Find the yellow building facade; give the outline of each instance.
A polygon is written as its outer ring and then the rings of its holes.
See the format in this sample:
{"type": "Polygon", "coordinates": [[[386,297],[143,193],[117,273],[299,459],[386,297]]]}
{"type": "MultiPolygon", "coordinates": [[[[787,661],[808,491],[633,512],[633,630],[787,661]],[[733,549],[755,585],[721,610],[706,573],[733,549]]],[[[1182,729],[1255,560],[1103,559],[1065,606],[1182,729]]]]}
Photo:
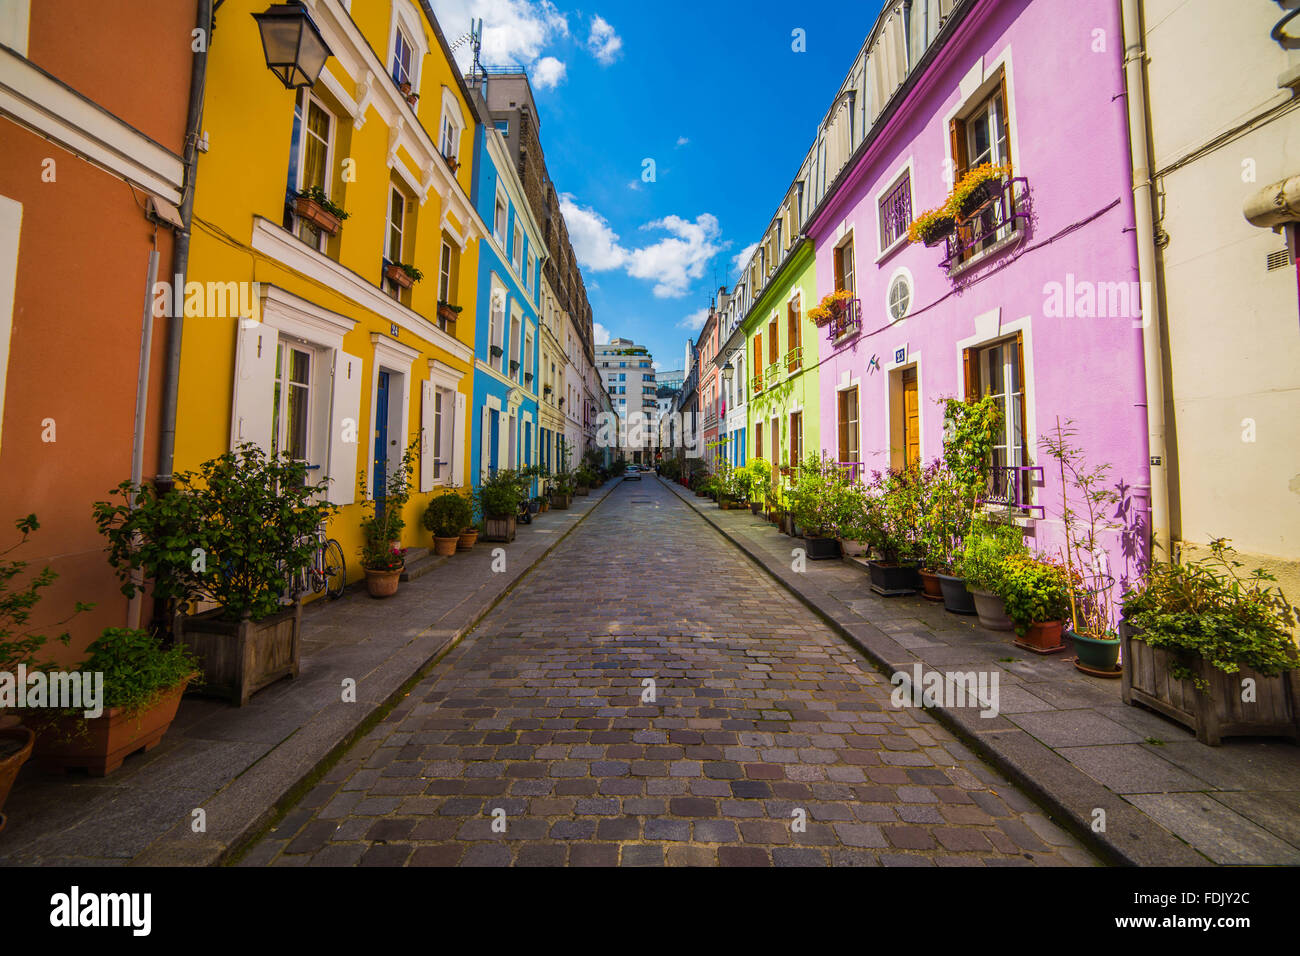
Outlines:
{"type": "Polygon", "coordinates": [[[267,1],[228,0],[221,8],[209,53],[187,291],[194,303],[185,318],[177,415],[176,470],[189,470],[245,441],[307,461],[313,480],[329,478],[329,502],[340,506],[328,531],[344,546],[352,581],[362,576],[358,559],[363,504],[415,447],[414,492],[405,511],[405,546],[430,543],[419,519],[431,496],[468,483],[478,241],[488,231],[469,200],[476,116],[439,26],[410,0],[345,5],[339,0],[320,0],[308,6],[331,54],[314,87],[289,91],[267,67],[254,15],[267,1]],[[347,214],[332,218],[331,205],[347,214]]]}

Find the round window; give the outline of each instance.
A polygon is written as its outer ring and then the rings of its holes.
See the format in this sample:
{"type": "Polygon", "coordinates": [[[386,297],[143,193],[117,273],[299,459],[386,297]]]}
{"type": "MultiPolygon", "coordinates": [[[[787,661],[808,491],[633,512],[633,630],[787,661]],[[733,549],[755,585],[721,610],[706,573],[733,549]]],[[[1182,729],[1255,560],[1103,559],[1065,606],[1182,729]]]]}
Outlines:
{"type": "Polygon", "coordinates": [[[891,284],[888,294],[888,309],[893,321],[899,320],[907,315],[911,300],[911,288],[907,275],[897,275],[891,284]]]}

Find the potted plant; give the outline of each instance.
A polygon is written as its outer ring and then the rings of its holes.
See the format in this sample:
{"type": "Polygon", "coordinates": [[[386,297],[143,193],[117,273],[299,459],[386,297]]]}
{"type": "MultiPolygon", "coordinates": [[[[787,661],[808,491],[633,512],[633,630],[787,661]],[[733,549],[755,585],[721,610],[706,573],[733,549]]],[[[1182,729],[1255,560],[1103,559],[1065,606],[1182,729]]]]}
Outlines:
{"type": "Polygon", "coordinates": [[[384,598],[392,596],[397,592],[401,574],[405,567],[403,550],[388,540],[382,519],[367,517],[362,519],[361,528],[363,539],[360,554],[368,592],[372,598],[384,598]]]}
{"type": "Polygon", "coordinates": [[[589,496],[591,486],[596,481],[596,476],[587,466],[583,465],[576,472],[574,477],[575,485],[575,493],[579,496],[589,496]]]}
{"type": "Polygon", "coordinates": [[[823,296],[818,305],[809,310],[808,317],[819,328],[838,323],[843,316],[854,295],[850,292],[842,289],[838,289],[823,296]]]}
{"type": "Polygon", "coordinates": [[[1123,648],[1123,698],[1126,703],[1144,705],[1192,729],[1203,743],[1217,746],[1223,736],[1286,736],[1300,740],[1300,661],[1292,634],[1297,614],[1276,586],[1274,575],[1260,568],[1245,574],[1227,538],[1210,541],[1210,554],[1195,560],[1184,560],[1178,554],[1170,562],[1153,562],[1148,574],[1124,596],[1120,632],[1123,648]]]}
{"type": "Polygon", "coordinates": [[[1019,639],[1014,642],[1017,646],[1042,654],[1053,653],[1063,650],[1062,633],[1069,608],[1069,581],[1066,570],[1060,565],[1025,553],[1009,555],[1004,562],[999,594],[1005,602],[1006,614],[1013,624],[1019,639]]]}
{"type": "MultiPolygon", "coordinates": [[[[19,587],[11,588],[10,583],[25,571],[28,562],[9,559],[8,555],[23,545],[39,526],[36,516],[32,514],[13,522],[20,536],[18,541],[0,554],[0,673],[16,675],[21,667],[31,670],[39,668],[37,653],[47,642],[47,636],[33,632],[26,626],[33,610],[42,598],[40,592],[54,583],[58,576],[51,568],[45,567],[19,587]]],[[[0,807],[1,811],[20,770],[32,754],[35,736],[29,728],[20,726],[18,717],[0,708],[0,807]]],[[[92,605],[77,602],[72,615],[60,623],[59,627],[80,612],[91,609],[92,605]]],[[[66,646],[71,638],[65,631],[56,638],[66,646]]],[[[0,812],[0,831],[4,830],[6,817],[0,812]]]]}
{"type": "Polygon", "coordinates": [[[946,206],[922,212],[909,224],[907,236],[910,243],[920,242],[929,247],[935,246],[953,234],[956,224],[956,219],[946,206]]]}
{"type": "Polygon", "coordinates": [[[895,596],[915,593],[920,586],[916,556],[919,549],[921,475],[919,465],[913,464],[904,468],[875,473],[868,489],[871,493],[863,527],[866,540],[874,556],[868,563],[872,591],[885,596],[895,596]]]}
{"type": "Polygon", "coordinates": [[[1015,525],[986,520],[975,524],[963,543],[962,566],[967,588],[973,597],[980,623],[991,630],[1010,631],[1015,626],[1006,613],[1006,605],[999,593],[1003,587],[1006,562],[1013,555],[1026,554],[1022,530],[1015,525]]]}
{"type": "Polygon", "coordinates": [[[462,532],[473,520],[473,508],[469,500],[458,492],[450,491],[433,498],[427,506],[422,519],[425,528],[435,535],[434,553],[441,556],[453,556],[458,549],[462,532]]]}
{"type": "Polygon", "coordinates": [[[298,192],[294,201],[296,215],[310,222],[319,230],[329,235],[334,235],[339,232],[342,222],[351,216],[344,209],[331,201],[321,187],[313,185],[298,192]]]}
{"type": "Polygon", "coordinates": [[[409,264],[389,262],[385,265],[384,276],[391,282],[403,289],[408,289],[415,283],[423,280],[423,272],[416,267],[409,264]]]}
{"type": "Polygon", "coordinates": [[[437,316],[449,325],[453,327],[464,308],[446,301],[440,300],[437,305],[437,316]]]}
{"type": "Polygon", "coordinates": [[[285,454],[270,456],[248,443],[200,465],[197,472],[177,472],[171,492],[161,495],[151,481],[137,487],[125,481],[116,490],[122,502],[98,502],[94,507],[95,522],[109,541],[109,556],[127,597],[144,590],[143,580],[151,578],[153,595],[167,602],[174,617],[175,639],[196,654],[203,676],[201,692],[242,705],[258,690],[279,679],[299,673],[301,605],[295,586],[315,558],[317,528],[334,510],[324,502],[328,481],[309,485],[307,464],[285,454]],[[217,605],[211,611],[187,614],[200,600],[217,605]]]}
{"type": "Polygon", "coordinates": [[[151,750],[159,743],[174,719],[186,686],[198,676],[198,663],[187,646],[178,643],[164,649],[157,637],[143,630],[109,627],[88,649],[90,657],[77,668],[81,673],[103,675],[103,712],[97,717],[88,717],[81,711],[66,711],[26,717],[36,737],[33,759],[45,771],[85,770],[92,776],[101,777],[116,770],[126,757],[140,750],[151,750]]]}
{"type": "Polygon", "coordinates": [[[771,464],[763,458],[751,458],[744,467],[751,475],[751,512],[760,516],[763,512],[763,506],[768,497],[771,483],[771,464]]]}
{"type": "Polygon", "coordinates": [[[838,534],[848,519],[849,493],[842,474],[833,460],[826,456],[820,457],[810,456],[792,487],[788,498],[795,525],[802,531],[808,560],[819,560],[841,557],[838,534]]]}
{"type": "Polygon", "coordinates": [[[509,542],[515,540],[517,519],[522,493],[519,476],[513,471],[499,468],[496,473],[484,477],[477,491],[478,505],[485,522],[484,541],[509,542]]]}
{"type": "Polygon", "coordinates": [[[1063,425],[1058,418],[1054,433],[1040,440],[1048,455],[1057,462],[1060,476],[1063,532],[1063,558],[1070,578],[1075,584],[1070,593],[1070,636],[1077,654],[1075,667],[1094,676],[1119,677],[1120,640],[1115,627],[1112,594],[1114,579],[1108,570],[1108,556],[1102,544],[1103,516],[1120,504],[1120,493],[1104,483],[1110,465],[1089,468],[1080,449],[1073,444],[1075,430],[1070,419],[1063,425]],[[1078,504],[1078,509],[1070,503],[1071,492],[1078,504]]]}
{"type": "Polygon", "coordinates": [[[998,165],[985,163],[969,169],[955,184],[947,205],[947,210],[959,220],[965,220],[975,213],[1001,191],[1007,178],[1011,175],[1010,165],[998,165]]]}

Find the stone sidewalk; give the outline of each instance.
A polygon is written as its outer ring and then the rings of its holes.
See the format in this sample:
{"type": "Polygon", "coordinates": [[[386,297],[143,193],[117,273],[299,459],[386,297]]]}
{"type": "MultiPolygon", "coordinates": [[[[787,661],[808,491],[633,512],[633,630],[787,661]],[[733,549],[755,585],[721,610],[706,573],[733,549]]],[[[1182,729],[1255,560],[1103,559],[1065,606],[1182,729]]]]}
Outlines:
{"type": "Polygon", "coordinates": [[[404,697],[419,676],[471,629],[619,483],[612,480],[586,497],[574,497],[572,509],[537,515],[531,525],[520,525],[513,544],[480,543],[412,581],[404,582],[395,596],[378,602],[356,587],[335,602],[314,601],[304,609],[301,676],[269,686],[242,708],[199,698],[186,698],[168,734],[154,751],[130,756],[118,771],[104,778],[44,776],[30,764],[24,768],[5,808],[10,823],[0,837],[0,865],[213,865],[262,830],[326,764],[404,697]],[[356,703],[342,703],[342,680],[356,680],[356,703]],[[197,808],[205,811],[206,833],[194,833],[190,823],[197,808]],[[492,573],[492,551],[505,548],[505,572],[492,573]]]}
{"type": "Polygon", "coordinates": [[[1073,667],[1070,652],[1041,657],[1015,648],[1008,635],[983,629],[974,618],[951,614],[919,597],[882,598],[871,592],[864,568],[851,561],[808,561],[804,573],[793,571],[791,551],[802,544],[746,510],[721,511],[713,502],[674,484],[672,489],[703,518],[832,625],[885,672],[946,671],[997,670],[1000,683],[1000,716],[982,719],[975,708],[934,707],[936,715],[1017,784],[1035,796],[1099,852],[1118,862],[1143,865],[1300,864],[1300,747],[1288,742],[1259,739],[1227,739],[1220,748],[1202,745],[1188,730],[1154,713],[1121,703],[1119,681],[1088,677],[1073,667]],[[1091,830],[1097,808],[1105,811],[1105,831],[1091,830]]]}

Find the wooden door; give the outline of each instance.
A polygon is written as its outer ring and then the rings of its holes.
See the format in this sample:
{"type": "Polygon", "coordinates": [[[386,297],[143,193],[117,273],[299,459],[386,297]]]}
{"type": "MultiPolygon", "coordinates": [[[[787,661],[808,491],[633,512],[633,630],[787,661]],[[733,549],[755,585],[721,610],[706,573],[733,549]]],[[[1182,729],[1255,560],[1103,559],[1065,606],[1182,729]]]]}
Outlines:
{"type": "Polygon", "coordinates": [[[919,444],[919,407],[916,369],[914,367],[903,370],[904,430],[905,463],[909,465],[919,462],[920,457],[919,444]]]}

